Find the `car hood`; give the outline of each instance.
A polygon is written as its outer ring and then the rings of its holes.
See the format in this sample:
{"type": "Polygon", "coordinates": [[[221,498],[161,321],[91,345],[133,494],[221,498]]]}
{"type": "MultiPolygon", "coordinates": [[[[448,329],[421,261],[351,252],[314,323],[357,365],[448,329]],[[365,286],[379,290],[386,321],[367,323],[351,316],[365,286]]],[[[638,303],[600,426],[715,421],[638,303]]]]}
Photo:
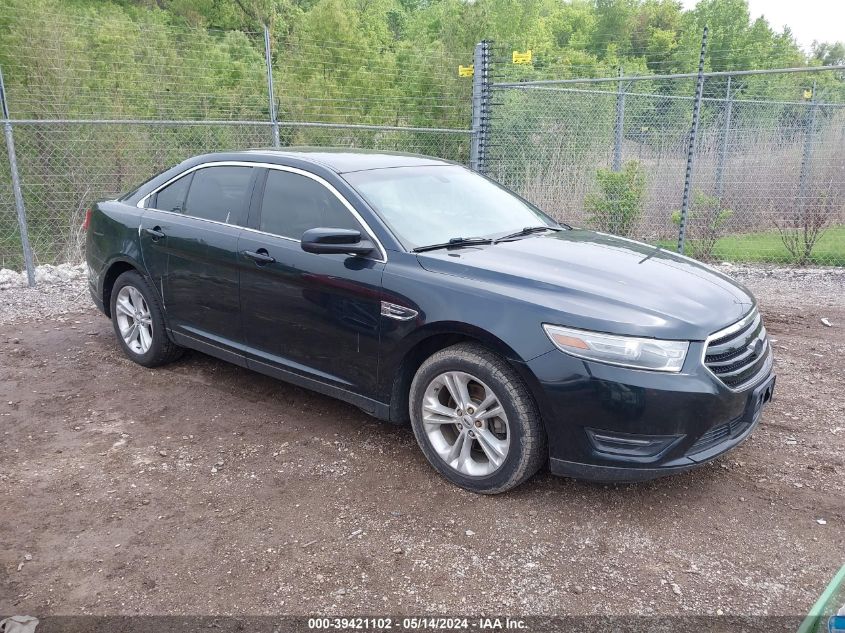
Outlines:
{"type": "MultiPolygon", "coordinates": [[[[511,300],[521,301],[538,307],[544,321],[599,331],[673,339],[702,340],[712,333],[738,320],[750,311],[755,299],[748,290],[725,275],[696,261],[647,244],[586,230],[565,230],[495,244],[446,249],[421,253],[417,257],[421,266],[430,271],[474,280],[480,288],[499,293],[511,300]]],[[[513,304],[503,303],[503,310],[513,304]]]]}

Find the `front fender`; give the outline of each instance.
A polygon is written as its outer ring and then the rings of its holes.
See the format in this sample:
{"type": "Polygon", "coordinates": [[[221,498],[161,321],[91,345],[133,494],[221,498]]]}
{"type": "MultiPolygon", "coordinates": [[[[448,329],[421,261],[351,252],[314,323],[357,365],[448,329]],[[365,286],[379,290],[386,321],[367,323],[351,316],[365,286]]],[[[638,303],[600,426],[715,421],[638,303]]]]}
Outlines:
{"type": "MultiPolygon", "coordinates": [[[[534,393],[537,381],[527,375],[527,362],[555,348],[543,330],[540,316],[531,305],[508,297],[459,277],[433,273],[420,267],[412,254],[391,252],[383,277],[383,300],[417,311],[411,320],[398,320],[383,315],[381,326],[381,351],[379,375],[380,392],[391,399],[403,391],[409,379],[406,358],[428,340],[439,337],[442,344],[450,344],[451,340],[475,340],[509,360],[526,381],[534,393]]],[[[423,346],[427,354],[430,350],[423,346]]]]}

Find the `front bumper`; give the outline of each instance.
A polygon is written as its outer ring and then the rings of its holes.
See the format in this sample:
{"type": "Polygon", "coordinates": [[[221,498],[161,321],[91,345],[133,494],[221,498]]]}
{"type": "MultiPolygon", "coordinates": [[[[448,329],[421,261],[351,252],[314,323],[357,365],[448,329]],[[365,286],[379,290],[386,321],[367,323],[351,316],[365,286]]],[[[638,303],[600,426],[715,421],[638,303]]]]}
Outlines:
{"type": "Polygon", "coordinates": [[[729,389],[699,362],[702,342],[692,344],[682,373],[674,374],[636,370],[580,360],[558,351],[550,352],[526,363],[547,432],[550,455],[550,469],[554,474],[592,480],[614,482],[646,480],[695,468],[734,448],[748,438],[760,420],[763,406],[771,400],[775,382],[770,351],[765,371],[757,382],[740,392],[729,389]]]}

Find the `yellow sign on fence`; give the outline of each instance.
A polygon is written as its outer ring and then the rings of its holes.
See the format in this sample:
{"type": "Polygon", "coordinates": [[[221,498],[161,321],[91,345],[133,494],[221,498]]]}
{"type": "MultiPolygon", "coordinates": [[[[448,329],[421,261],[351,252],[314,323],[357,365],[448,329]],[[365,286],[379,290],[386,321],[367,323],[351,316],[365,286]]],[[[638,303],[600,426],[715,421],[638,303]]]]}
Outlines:
{"type": "Polygon", "coordinates": [[[458,65],[458,73],[459,77],[472,77],[474,73],[474,65],[462,66],[464,65],[458,65]]]}
{"type": "Polygon", "coordinates": [[[523,53],[518,51],[513,51],[512,56],[512,64],[530,64],[532,61],[532,52],[530,49],[523,53]]]}
{"type": "Polygon", "coordinates": [[[813,93],[812,89],[805,89],[803,92],[803,97],[805,100],[809,100],[813,98],[813,93]]]}

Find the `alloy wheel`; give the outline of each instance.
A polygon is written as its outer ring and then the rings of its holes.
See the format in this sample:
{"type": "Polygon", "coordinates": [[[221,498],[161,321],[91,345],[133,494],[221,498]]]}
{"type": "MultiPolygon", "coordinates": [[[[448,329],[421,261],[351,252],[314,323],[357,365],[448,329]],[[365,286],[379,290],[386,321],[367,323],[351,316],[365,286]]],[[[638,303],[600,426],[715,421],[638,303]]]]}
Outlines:
{"type": "Polygon", "coordinates": [[[507,417],[498,397],[489,386],[473,375],[459,371],[450,371],[438,375],[428,385],[423,396],[422,409],[423,428],[431,445],[442,460],[459,473],[472,477],[482,477],[492,474],[502,465],[507,457],[510,443],[510,431],[507,417]]]}
{"type": "Polygon", "coordinates": [[[116,299],[115,309],[118,327],[121,335],[128,348],[136,354],[143,355],[150,349],[153,339],[153,333],[152,318],[148,304],[139,290],[133,286],[128,285],[121,288],[116,299]]]}

